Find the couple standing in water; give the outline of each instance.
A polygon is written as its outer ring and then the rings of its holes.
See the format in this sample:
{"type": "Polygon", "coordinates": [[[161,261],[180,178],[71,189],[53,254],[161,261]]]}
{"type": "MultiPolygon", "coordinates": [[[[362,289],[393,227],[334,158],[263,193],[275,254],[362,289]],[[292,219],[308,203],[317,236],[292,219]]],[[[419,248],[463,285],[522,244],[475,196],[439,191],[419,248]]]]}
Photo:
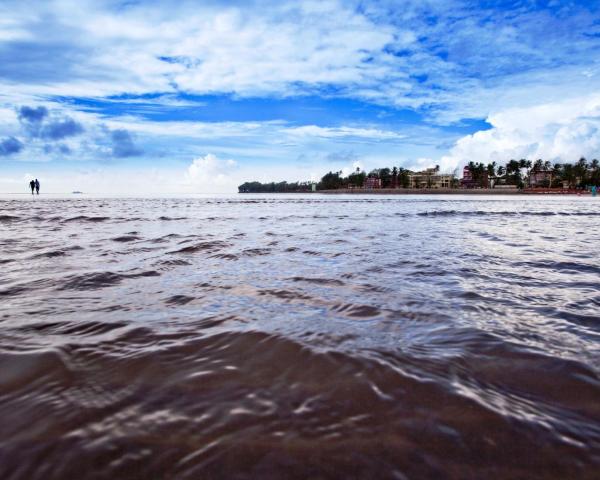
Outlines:
{"type": "Polygon", "coordinates": [[[35,180],[31,180],[29,184],[30,185],[32,196],[34,193],[34,189],[39,196],[40,183],[37,178],[35,180]]]}

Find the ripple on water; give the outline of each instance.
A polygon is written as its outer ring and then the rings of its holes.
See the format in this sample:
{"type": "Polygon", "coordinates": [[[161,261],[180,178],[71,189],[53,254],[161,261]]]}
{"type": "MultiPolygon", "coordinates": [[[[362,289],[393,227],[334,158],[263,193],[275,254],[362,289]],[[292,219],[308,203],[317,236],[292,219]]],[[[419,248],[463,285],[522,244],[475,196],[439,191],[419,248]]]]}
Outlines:
{"type": "Polygon", "coordinates": [[[597,231],[598,204],[591,198],[361,197],[302,196],[162,199],[47,199],[5,202],[0,224],[6,233],[0,240],[0,332],[0,478],[23,479],[96,477],[101,478],[595,478],[600,465],[600,343],[597,231]]]}

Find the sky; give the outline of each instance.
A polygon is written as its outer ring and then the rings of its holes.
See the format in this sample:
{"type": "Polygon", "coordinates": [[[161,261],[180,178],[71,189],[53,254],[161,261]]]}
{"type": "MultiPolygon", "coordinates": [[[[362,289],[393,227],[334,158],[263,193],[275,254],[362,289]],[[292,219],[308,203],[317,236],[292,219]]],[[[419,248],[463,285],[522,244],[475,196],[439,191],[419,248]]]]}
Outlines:
{"type": "Polygon", "coordinates": [[[0,0],[0,193],[27,191],[29,179],[38,177],[44,192],[74,192],[122,194],[233,193],[243,181],[317,180],[327,172],[395,166],[416,169],[439,165],[443,172],[459,172],[467,161],[504,163],[511,158],[541,159],[559,162],[600,157],[600,0],[497,1],[438,0],[198,1],[0,0]]]}

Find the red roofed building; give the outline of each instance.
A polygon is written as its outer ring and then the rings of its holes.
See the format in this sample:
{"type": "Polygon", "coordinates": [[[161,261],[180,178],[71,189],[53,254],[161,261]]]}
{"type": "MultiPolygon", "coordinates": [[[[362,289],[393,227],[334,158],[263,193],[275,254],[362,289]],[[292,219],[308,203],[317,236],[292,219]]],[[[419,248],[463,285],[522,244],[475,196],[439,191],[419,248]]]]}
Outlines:
{"type": "Polygon", "coordinates": [[[381,187],[381,179],[374,177],[367,177],[365,180],[364,188],[367,189],[380,189],[381,187]]]}

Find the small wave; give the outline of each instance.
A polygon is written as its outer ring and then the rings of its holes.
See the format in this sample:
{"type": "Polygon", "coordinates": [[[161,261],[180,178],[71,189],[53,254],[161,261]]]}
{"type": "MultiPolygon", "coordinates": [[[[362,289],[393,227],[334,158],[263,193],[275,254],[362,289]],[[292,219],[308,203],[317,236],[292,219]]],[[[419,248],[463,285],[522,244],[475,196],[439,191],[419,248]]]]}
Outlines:
{"type": "Polygon", "coordinates": [[[119,242],[130,242],[134,241],[141,240],[139,236],[133,235],[125,235],[117,237],[111,239],[112,241],[119,242]]]}
{"type": "Polygon", "coordinates": [[[229,243],[222,241],[216,240],[214,241],[206,241],[198,243],[170,252],[171,253],[194,253],[202,251],[210,252],[221,249],[229,247],[230,245],[229,243]]]}
{"type": "Polygon", "coordinates": [[[165,300],[165,303],[169,305],[185,305],[195,300],[195,298],[193,297],[188,296],[184,295],[174,295],[165,300]]]}
{"type": "Polygon", "coordinates": [[[72,373],[63,358],[60,352],[56,350],[46,350],[23,353],[0,353],[0,362],[2,365],[2,373],[0,376],[0,391],[5,394],[11,391],[26,387],[33,381],[53,381],[59,384],[68,384],[71,380],[72,373]]]}
{"type": "Polygon", "coordinates": [[[271,252],[271,250],[267,248],[251,248],[243,250],[242,254],[246,256],[258,256],[269,255],[271,252]]]}
{"type": "Polygon", "coordinates": [[[600,266],[578,262],[558,261],[548,261],[538,260],[540,261],[528,262],[516,262],[512,265],[523,266],[530,268],[540,268],[558,271],[585,273],[600,275],[600,266]]]}
{"type": "Polygon", "coordinates": [[[168,260],[165,260],[157,262],[156,265],[165,266],[182,266],[191,265],[191,263],[185,260],[181,259],[172,259],[168,260]]]}
{"type": "Polygon", "coordinates": [[[218,253],[220,254],[211,255],[210,259],[211,258],[217,258],[227,260],[237,260],[240,258],[236,255],[231,253],[218,253]]]}
{"type": "Polygon", "coordinates": [[[133,279],[134,278],[153,277],[160,276],[159,272],[153,270],[130,274],[124,274],[112,272],[97,272],[67,277],[57,290],[94,290],[113,286],[118,284],[124,280],[129,278],[133,279]]]}
{"type": "Polygon", "coordinates": [[[172,221],[187,220],[187,217],[174,217],[164,216],[160,216],[158,219],[158,220],[163,221],[172,221]]]}
{"type": "Polygon", "coordinates": [[[303,282],[316,284],[323,285],[329,285],[342,286],[346,284],[340,280],[336,279],[325,278],[309,277],[301,277],[297,276],[295,277],[291,277],[290,280],[296,282],[303,282]]]}
{"type": "Polygon", "coordinates": [[[150,240],[151,243],[164,243],[177,238],[181,238],[181,235],[173,233],[172,233],[150,240]]]}
{"type": "Polygon", "coordinates": [[[74,222],[90,222],[94,223],[103,222],[111,219],[109,218],[111,217],[101,216],[87,216],[81,215],[79,216],[71,217],[64,220],[65,223],[74,222]]]}
{"type": "Polygon", "coordinates": [[[381,311],[376,307],[367,305],[345,304],[337,304],[332,307],[333,311],[343,314],[350,317],[365,318],[376,317],[380,315],[381,311]]]}
{"type": "Polygon", "coordinates": [[[31,292],[55,285],[55,280],[48,278],[44,278],[28,282],[15,284],[3,290],[0,290],[0,296],[15,297],[24,294],[30,294],[31,292]]]}
{"type": "Polygon", "coordinates": [[[262,289],[257,291],[258,296],[268,296],[280,299],[289,301],[300,300],[312,300],[313,297],[299,292],[287,289],[262,289]]]}
{"type": "Polygon", "coordinates": [[[129,326],[126,322],[119,321],[119,322],[95,321],[77,321],[75,322],[61,323],[60,328],[55,329],[55,333],[66,335],[89,336],[100,335],[122,328],[129,326]]]}
{"type": "Polygon", "coordinates": [[[575,211],[571,212],[567,211],[497,211],[499,210],[491,211],[477,210],[469,211],[447,210],[431,210],[433,211],[428,211],[416,213],[417,216],[426,217],[430,216],[434,217],[457,216],[484,216],[507,217],[525,217],[529,216],[538,217],[565,216],[599,216],[600,212],[579,212],[575,211]]]}
{"type": "Polygon", "coordinates": [[[71,276],[66,279],[58,289],[59,290],[89,290],[107,287],[115,285],[121,282],[126,276],[121,274],[110,272],[98,272],[86,274],[71,276]]]}
{"type": "Polygon", "coordinates": [[[0,222],[12,222],[17,221],[21,219],[21,217],[8,215],[0,215],[0,222]]]}
{"type": "Polygon", "coordinates": [[[51,251],[50,251],[34,255],[32,258],[49,258],[60,257],[68,255],[68,253],[64,250],[53,250],[51,251]]]}

